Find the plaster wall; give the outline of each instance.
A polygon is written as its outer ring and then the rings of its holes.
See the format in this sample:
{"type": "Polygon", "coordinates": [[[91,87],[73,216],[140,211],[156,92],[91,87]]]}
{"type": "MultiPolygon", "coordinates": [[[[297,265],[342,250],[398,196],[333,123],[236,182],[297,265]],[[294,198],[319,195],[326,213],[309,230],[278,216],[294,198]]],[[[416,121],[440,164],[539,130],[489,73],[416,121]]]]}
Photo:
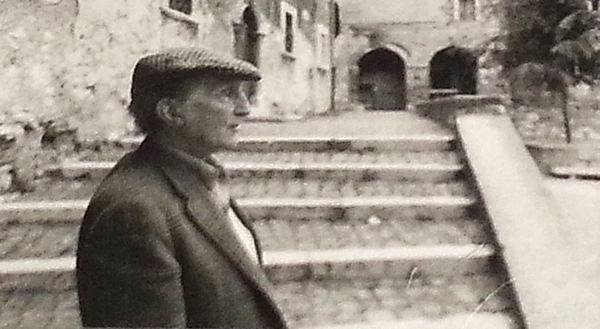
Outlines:
{"type": "MultiPolygon", "coordinates": [[[[199,46],[234,55],[235,24],[240,22],[244,10],[252,1],[218,0],[192,0],[192,15],[186,15],[168,8],[168,0],[125,0],[117,1],[95,0],[0,0],[0,29],[4,46],[0,51],[1,78],[6,84],[0,93],[1,117],[0,125],[7,125],[25,115],[32,122],[60,121],[76,129],[81,137],[87,139],[114,138],[133,132],[135,128],[126,110],[129,100],[129,86],[133,67],[140,57],[166,47],[199,46]]],[[[280,116],[299,115],[327,110],[329,106],[330,74],[329,60],[317,59],[317,41],[322,29],[317,29],[317,23],[325,26],[328,34],[328,9],[326,0],[252,0],[258,18],[261,44],[259,63],[264,79],[259,83],[257,100],[253,114],[260,116],[280,116]],[[286,54],[284,48],[284,27],[280,16],[283,2],[296,11],[294,26],[294,52],[286,54]]],[[[325,50],[329,45],[321,43],[325,50]]]]}

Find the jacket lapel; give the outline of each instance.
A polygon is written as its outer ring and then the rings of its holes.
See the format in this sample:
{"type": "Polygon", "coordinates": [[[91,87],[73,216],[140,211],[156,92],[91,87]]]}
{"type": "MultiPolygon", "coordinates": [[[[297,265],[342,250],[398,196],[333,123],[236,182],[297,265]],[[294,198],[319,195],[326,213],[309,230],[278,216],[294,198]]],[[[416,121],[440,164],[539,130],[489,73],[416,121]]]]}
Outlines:
{"type": "Polygon", "coordinates": [[[251,233],[254,240],[254,244],[258,254],[259,264],[263,265],[263,261],[262,246],[260,240],[252,222],[245,214],[241,209],[235,199],[231,198],[230,201],[230,206],[244,225],[251,233]]]}
{"type": "MultiPolygon", "coordinates": [[[[196,227],[208,237],[223,254],[249,281],[253,283],[260,292],[276,307],[268,292],[271,285],[260,266],[251,259],[228,223],[227,212],[216,204],[210,194],[207,182],[203,181],[190,165],[155,147],[151,146],[146,140],[140,149],[145,149],[149,154],[149,160],[155,163],[166,176],[186,203],[186,209],[189,217],[196,227]]],[[[234,203],[230,203],[243,222],[251,232],[256,241],[256,235],[249,221],[234,203]]],[[[260,251],[257,247],[260,262],[262,263],[262,256],[260,251]]]]}

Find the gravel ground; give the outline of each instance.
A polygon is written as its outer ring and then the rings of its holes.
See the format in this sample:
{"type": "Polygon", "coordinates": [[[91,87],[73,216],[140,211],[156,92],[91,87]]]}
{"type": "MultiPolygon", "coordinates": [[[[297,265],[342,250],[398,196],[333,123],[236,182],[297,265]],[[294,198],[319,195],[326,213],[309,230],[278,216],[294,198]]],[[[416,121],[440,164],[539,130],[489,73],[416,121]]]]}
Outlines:
{"type": "Polygon", "coordinates": [[[293,327],[322,325],[334,323],[338,324],[369,321],[389,321],[423,317],[440,317],[459,313],[482,312],[500,312],[508,310],[510,302],[502,296],[504,288],[499,289],[498,293],[491,294],[503,284],[497,278],[485,276],[475,276],[471,277],[450,279],[416,277],[409,281],[404,278],[391,278],[380,280],[358,280],[312,281],[285,283],[276,286],[275,294],[293,327]]]}

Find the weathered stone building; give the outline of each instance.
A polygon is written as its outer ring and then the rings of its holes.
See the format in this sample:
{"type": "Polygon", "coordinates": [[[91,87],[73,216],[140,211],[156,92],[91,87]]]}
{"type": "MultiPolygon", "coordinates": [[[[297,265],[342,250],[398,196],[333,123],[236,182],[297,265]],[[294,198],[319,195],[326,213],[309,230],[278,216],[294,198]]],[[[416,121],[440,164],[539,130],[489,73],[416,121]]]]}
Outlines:
{"type": "Polygon", "coordinates": [[[255,116],[302,115],[311,112],[317,113],[330,109],[331,80],[330,22],[334,22],[333,1],[325,0],[128,0],[117,1],[95,0],[6,0],[0,2],[0,26],[3,46],[0,51],[1,77],[6,87],[0,94],[3,125],[24,118],[39,123],[62,120],[77,128],[81,136],[100,137],[122,134],[132,129],[131,120],[127,117],[125,109],[129,101],[128,89],[132,69],[138,57],[166,47],[195,45],[209,48],[241,57],[259,66],[264,78],[256,85],[248,87],[255,116]]]}
{"type": "Polygon", "coordinates": [[[346,98],[361,102],[368,107],[379,109],[404,109],[409,104],[427,98],[431,89],[456,89],[461,93],[469,94],[497,92],[497,67],[490,68],[485,51],[489,49],[491,39],[499,33],[499,21],[494,9],[496,0],[379,0],[375,1],[341,0],[340,4],[344,33],[338,38],[336,64],[338,68],[337,99],[346,98]]]}

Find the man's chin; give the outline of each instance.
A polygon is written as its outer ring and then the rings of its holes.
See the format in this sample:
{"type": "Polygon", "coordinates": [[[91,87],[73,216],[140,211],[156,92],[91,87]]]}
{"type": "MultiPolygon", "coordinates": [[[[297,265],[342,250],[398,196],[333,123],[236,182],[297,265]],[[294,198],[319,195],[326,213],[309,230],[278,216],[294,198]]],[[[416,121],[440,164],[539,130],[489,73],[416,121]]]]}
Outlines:
{"type": "Polygon", "coordinates": [[[235,138],[228,139],[224,141],[223,142],[221,146],[223,149],[230,150],[234,150],[238,148],[239,142],[238,144],[239,139],[237,137],[233,137],[235,138]]]}

